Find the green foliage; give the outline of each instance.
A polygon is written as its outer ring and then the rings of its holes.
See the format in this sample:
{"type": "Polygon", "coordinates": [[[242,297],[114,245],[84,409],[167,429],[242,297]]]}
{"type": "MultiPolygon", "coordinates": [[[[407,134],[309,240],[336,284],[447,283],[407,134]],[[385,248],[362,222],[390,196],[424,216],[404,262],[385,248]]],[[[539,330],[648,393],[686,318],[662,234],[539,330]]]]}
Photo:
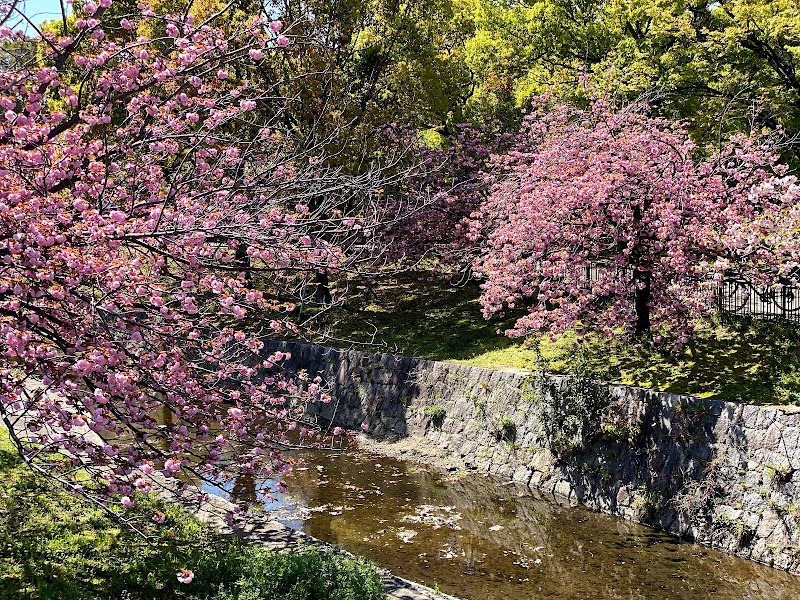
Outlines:
{"type": "Polygon", "coordinates": [[[312,135],[326,146],[335,147],[343,152],[334,159],[346,168],[357,168],[365,144],[372,144],[371,151],[378,153],[386,151],[374,131],[391,123],[413,123],[423,129],[437,128],[443,130],[462,120],[461,107],[470,89],[470,74],[463,60],[463,39],[470,35],[469,23],[456,18],[450,0],[424,0],[402,3],[391,0],[278,0],[270,5],[292,25],[292,32],[321,41],[312,51],[287,54],[280,64],[261,65],[250,77],[254,80],[287,80],[284,93],[299,100],[286,118],[303,136],[312,135]]]}
{"type": "Polygon", "coordinates": [[[800,130],[800,79],[796,76],[800,65],[800,13],[794,0],[523,0],[462,0],[473,22],[474,34],[466,42],[466,63],[476,76],[476,89],[467,104],[467,112],[502,116],[525,106],[531,97],[553,87],[561,98],[585,101],[578,74],[590,73],[600,90],[629,99],[654,90],[655,110],[667,117],[687,119],[698,140],[714,143],[720,134],[750,130],[752,114],[758,127],[781,124],[794,134],[800,130]]]}
{"type": "Polygon", "coordinates": [[[442,425],[447,412],[444,407],[439,405],[430,405],[423,407],[422,411],[434,428],[439,429],[442,425]]]}
{"type": "Polygon", "coordinates": [[[603,438],[610,441],[614,441],[627,444],[633,444],[642,431],[638,428],[628,423],[620,422],[613,422],[611,423],[602,423],[601,427],[603,438]]]}
{"type": "Polygon", "coordinates": [[[267,598],[278,600],[376,600],[384,598],[383,584],[372,565],[362,560],[341,555],[331,555],[316,551],[308,551],[300,553],[271,553],[259,548],[246,548],[239,558],[242,577],[230,593],[221,589],[213,600],[262,600],[267,598]]]}
{"type": "Polygon", "coordinates": [[[568,458],[588,447],[602,435],[601,420],[604,413],[609,404],[609,397],[607,386],[595,380],[592,374],[587,369],[585,360],[578,354],[573,371],[561,380],[554,380],[542,372],[532,377],[529,383],[529,390],[526,394],[539,418],[542,438],[545,445],[558,457],[568,458]]]}
{"type": "Polygon", "coordinates": [[[765,467],[765,474],[778,486],[786,484],[791,478],[794,473],[794,469],[791,468],[791,466],[775,464],[776,463],[768,463],[765,467]]]}
{"type": "Polygon", "coordinates": [[[473,405],[477,411],[481,416],[485,416],[488,402],[486,398],[479,395],[473,392],[468,395],[468,398],[472,400],[473,405]]]}
{"type": "Polygon", "coordinates": [[[660,495],[646,484],[641,484],[636,491],[635,498],[633,504],[633,508],[637,511],[639,518],[644,519],[652,517],[655,513],[658,507],[660,495]]]}
{"type": "Polygon", "coordinates": [[[517,425],[510,417],[502,417],[497,422],[497,438],[511,445],[515,444],[517,436],[517,425]]]}
{"type": "Polygon", "coordinates": [[[257,547],[249,547],[234,537],[217,534],[178,508],[139,495],[136,509],[125,516],[140,522],[147,522],[155,509],[167,514],[160,540],[146,540],[121,525],[104,511],[60,491],[33,475],[19,459],[4,430],[0,429],[0,598],[27,600],[104,600],[124,597],[129,600],[253,600],[267,598],[278,600],[376,600],[384,597],[381,578],[369,563],[339,555],[328,555],[315,551],[298,554],[279,554],[257,547]],[[196,575],[192,584],[182,584],[176,580],[176,570],[188,568],[196,575]]]}
{"type": "MultiPolygon", "coordinates": [[[[292,32],[324,41],[311,52],[289,54],[283,62],[255,67],[243,61],[235,75],[258,82],[287,80],[283,93],[299,100],[284,118],[304,135],[316,135],[346,152],[339,158],[346,163],[354,149],[374,139],[373,130],[388,123],[409,122],[446,138],[453,132],[453,124],[467,120],[485,123],[493,119],[508,131],[514,128],[532,97],[552,89],[558,97],[582,103],[587,100],[580,74],[590,74],[598,91],[617,96],[622,102],[648,93],[658,114],[686,120],[698,141],[714,145],[721,134],[782,125],[792,134],[800,131],[800,15],[795,0],[429,0],[401,3],[391,0],[279,0],[269,4],[273,12],[295,22],[292,32]],[[326,140],[329,133],[338,130],[337,140],[326,140]]],[[[198,0],[191,10],[200,21],[225,4],[217,0],[198,0]]],[[[260,11],[260,5],[247,0],[237,3],[231,23],[260,11]]],[[[163,0],[155,3],[157,11],[181,12],[181,1],[163,0]]],[[[124,14],[130,2],[110,8],[113,14],[124,14]]],[[[61,19],[46,26],[60,35],[61,19]]],[[[140,32],[155,38],[161,34],[157,30],[140,32]]],[[[68,18],[70,29],[74,29],[74,18],[68,18]]]]}

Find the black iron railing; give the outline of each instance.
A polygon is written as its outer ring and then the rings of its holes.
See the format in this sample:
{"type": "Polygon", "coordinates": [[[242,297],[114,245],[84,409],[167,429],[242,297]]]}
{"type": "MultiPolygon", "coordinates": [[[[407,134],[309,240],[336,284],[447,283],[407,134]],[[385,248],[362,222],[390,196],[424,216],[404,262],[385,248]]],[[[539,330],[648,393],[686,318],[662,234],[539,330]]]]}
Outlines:
{"type": "Polygon", "coordinates": [[[740,279],[726,279],[717,290],[717,303],[720,310],[726,313],[764,320],[774,320],[800,323],[800,287],[780,284],[771,286],[757,286],[746,280],[740,279]]]}
{"type": "MultiPolygon", "coordinates": [[[[747,317],[762,320],[773,320],[800,324],[800,286],[787,283],[780,283],[769,286],[759,286],[741,277],[736,277],[732,271],[726,277],[716,291],[716,300],[718,309],[722,312],[733,315],[747,317]]],[[[591,264],[584,267],[584,275],[588,283],[598,281],[600,265],[591,264]]]]}

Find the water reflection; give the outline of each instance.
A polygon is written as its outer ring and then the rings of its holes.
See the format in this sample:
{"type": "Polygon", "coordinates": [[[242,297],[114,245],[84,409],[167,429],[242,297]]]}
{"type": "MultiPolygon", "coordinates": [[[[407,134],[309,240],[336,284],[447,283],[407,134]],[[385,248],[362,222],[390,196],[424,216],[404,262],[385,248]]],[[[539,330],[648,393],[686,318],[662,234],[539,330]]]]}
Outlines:
{"type": "MultiPolygon", "coordinates": [[[[459,478],[430,473],[414,465],[366,454],[317,454],[288,478],[289,492],[269,503],[279,519],[314,536],[369,558],[401,576],[421,582],[466,599],[491,600],[593,598],[599,599],[690,598],[747,599],[794,599],[800,597],[800,578],[700,546],[680,543],[671,536],[578,508],[561,507],[526,490],[481,476],[459,478]]],[[[247,495],[256,488],[255,482],[242,479],[232,489],[247,495]]]]}

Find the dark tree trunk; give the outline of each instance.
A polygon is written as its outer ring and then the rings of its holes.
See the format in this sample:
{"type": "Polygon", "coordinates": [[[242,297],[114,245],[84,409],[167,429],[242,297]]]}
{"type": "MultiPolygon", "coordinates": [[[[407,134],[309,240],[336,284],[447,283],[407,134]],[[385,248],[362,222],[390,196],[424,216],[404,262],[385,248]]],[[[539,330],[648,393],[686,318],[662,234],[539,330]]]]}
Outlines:
{"type": "Polygon", "coordinates": [[[635,334],[639,337],[649,336],[651,328],[650,313],[651,287],[651,273],[644,271],[636,271],[634,274],[635,296],[635,314],[636,318],[635,327],[635,334]]]}
{"type": "Polygon", "coordinates": [[[328,275],[327,271],[321,270],[316,272],[315,282],[316,280],[316,288],[314,294],[315,300],[325,305],[330,305],[332,302],[332,295],[330,291],[329,275],[328,275]]]}
{"type": "Polygon", "coordinates": [[[241,243],[237,246],[235,253],[235,262],[237,266],[243,270],[245,283],[248,287],[252,286],[251,260],[247,252],[247,248],[245,244],[241,243]]]}

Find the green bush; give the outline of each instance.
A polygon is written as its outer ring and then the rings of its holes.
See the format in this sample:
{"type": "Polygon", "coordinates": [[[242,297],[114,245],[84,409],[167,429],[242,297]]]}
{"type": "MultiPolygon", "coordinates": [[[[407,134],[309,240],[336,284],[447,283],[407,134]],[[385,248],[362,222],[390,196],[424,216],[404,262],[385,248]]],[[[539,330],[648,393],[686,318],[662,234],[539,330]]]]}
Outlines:
{"type": "Polygon", "coordinates": [[[6,432],[0,427],[0,600],[328,600],[376,600],[384,597],[380,575],[371,564],[363,560],[311,550],[301,553],[278,553],[247,545],[236,537],[219,535],[177,507],[143,496],[137,496],[137,508],[124,514],[139,526],[145,527],[155,509],[164,512],[167,518],[156,539],[147,540],[125,527],[105,512],[63,492],[37,477],[22,463],[8,440],[6,432]],[[178,583],[176,571],[181,568],[191,569],[195,579],[189,584],[178,583]]]}
{"type": "MultiPolygon", "coordinates": [[[[383,585],[373,566],[363,560],[340,555],[331,555],[316,551],[296,553],[272,553],[259,548],[247,548],[240,556],[242,575],[234,591],[227,592],[223,590],[211,599],[218,600],[369,600],[384,598],[383,585]]],[[[199,600],[205,600],[207,596],[195,596],[199,600]]]]}
{"type": "Polygon", "coordinates": [[[502,417],[497,423],[497,429],[496,436],[497,438],[510,444],[514,444],[516,442],[517,432],[517,426],[511,418],[507,417],[502,417]]]}
{"type": "Polygon", "coordinates": [[[544,373],[533,376],[529,382],[529,390],[526,394],[540,421],[540,434],[545,445],[557,456],[566,459],[585,449],[600,438],[603,433],[601,426],[601,419],[609,404],[609,395],[607,386],[593,379],[592,374],[586,367],[583,357],[577,355],[571,374],[560,381],[552,379],[544,373]]]}
{"type": "Polygon", "coordinates": [[[441,428],[446,414],[445,408],[439,405],[431,405],[423,407],[422,412],[436,429],[441,428]]]}

